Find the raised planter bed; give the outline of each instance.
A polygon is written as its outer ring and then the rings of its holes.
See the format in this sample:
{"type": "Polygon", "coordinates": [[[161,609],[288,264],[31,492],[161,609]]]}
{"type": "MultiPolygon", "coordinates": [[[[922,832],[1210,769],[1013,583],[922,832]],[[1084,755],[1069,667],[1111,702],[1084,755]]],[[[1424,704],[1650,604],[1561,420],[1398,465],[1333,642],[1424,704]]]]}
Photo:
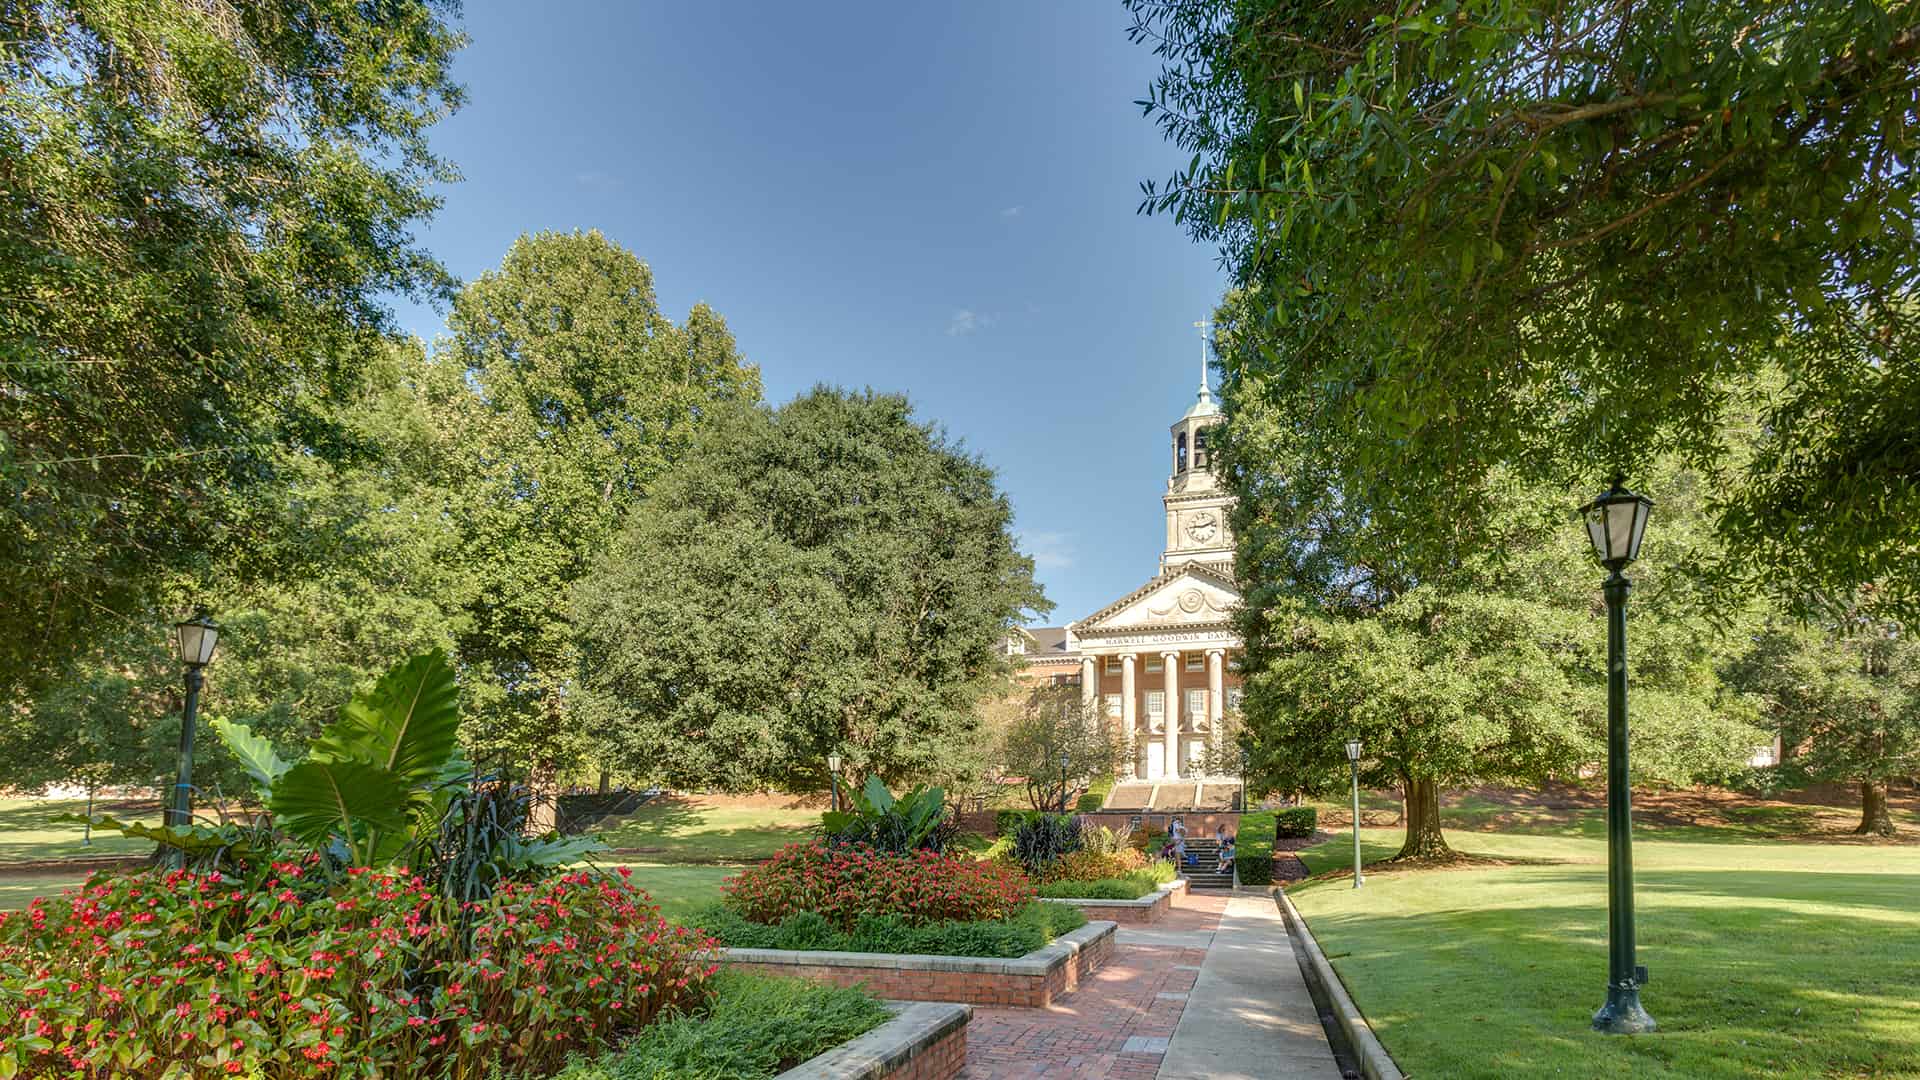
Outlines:
{"type": "Polygon", "coordinates": [[[966,1060],[966,1029],[972,1010],[970,1005],[932,1002],[894,1002],[895,1018],[870,1032],[782,1073],[774,1080],[946,1080],[959,1072],[966,1060]]]}
{"type": "Polygon", "coordinates": [[[761,974],[801,977],[843,986],[863,983],[880,998],[1045,1008],[1059,995],[1075,990],[1086,976],[1103,965],[1113,953],[1116,923],[1098,920],[1062,936],[1038,950],[1013,959],[924,955],[740,948],[718,950],[717,960],[729,967],[761,974]]]}
{"type": "Polygon", "coordinates": [[[1123,925],[1148,925],[1159,921],[1167,914],[1175,897],[1187,895],[1188,880],[1180,878],[1144,896],[1130,900],[1085,898],[1051,898],[1055,902],[1073,905],[1093,920],[1107,920],[1123,925]]]}

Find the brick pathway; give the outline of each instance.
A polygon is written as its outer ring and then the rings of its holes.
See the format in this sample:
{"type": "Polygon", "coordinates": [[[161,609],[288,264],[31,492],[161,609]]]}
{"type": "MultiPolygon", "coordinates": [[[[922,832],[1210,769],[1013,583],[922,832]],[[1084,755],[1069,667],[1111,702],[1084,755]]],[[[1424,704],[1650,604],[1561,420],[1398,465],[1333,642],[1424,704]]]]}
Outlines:
{"type": "MultiPolygon", "coordinates": [[[[1129,943],[1130,929],[1122,926],[1114,956],[1087,982],[1046,1009],[976,1007],[967,1031],[967,1065],[959,1075],[966,1080],[1002,1080],[1037,1077],[1130,1080],[1152,1080],[1158,1070],[1206,954],[1205,946],[1129,943]]],[[[1216,929],[1229,898],[1224,894],[1199,894],[1180,899],[1163,921],[1143,930],[1142,938],[1169,932],[1210,932],[1216,929]]]]}

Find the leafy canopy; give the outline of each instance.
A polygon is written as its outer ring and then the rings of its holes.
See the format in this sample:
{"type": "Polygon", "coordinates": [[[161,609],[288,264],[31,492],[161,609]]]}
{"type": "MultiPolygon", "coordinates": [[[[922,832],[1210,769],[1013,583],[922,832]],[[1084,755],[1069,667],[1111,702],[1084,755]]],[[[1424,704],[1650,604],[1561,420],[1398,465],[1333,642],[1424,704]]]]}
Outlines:
{"type": "Polygon", "coordinates": [[[1129,0],[1134,30],[1166,63],[1142,108],[1192,161],[1167,181],[1145,183],[1142,210],[1168,213],[1221,255],[1253,300],[1243,343],[1222,355],[1230,398],[1279,401],[1303,436],[1323,446],[1332,485],[1369,510],[1435,526],[1404,535],[1407,553],[1438,559],[1452,540],[1443,524],[1473,514],[1480,481],[1499,472],[1595,491],[1617,470],[1638,482],[1656,460],[1673,453],[1710,476],[1725,582],[1778,584],[1794,601],[1852,597],[1858,585],[1878,583],[1877,602],[1912,611],[1920,596],[1920,309],[1916,304],[1914,133],[1920,41],[1913,0],[1792,4],[1697,0],[1653,6],[1594,0],[1543,6],[1499,0],[1293,4],[1270,0],[1129,0]],[[1764,437],[1748,450],[1729,434],[1757,414],[1764,437]]]}
{"type": "Polygon", "coordinates": [[[452,0],[190,3],[167,0],[30,0],[0,7],[0,304],[0,681],[23,680],[59,668],[105,628],[142,615],[173,573],[219,562],[248,565],[259,537],[248,526],[248,502],[259,490],[278,491],[290,459],[338,460],[358,450],[324,406],[347,391],[387,345],[390,294],[437,295],[448,279],[412,234],[438,203],[429,186],[453,175],[427,148],[427,129],[461,101],[447,68],[462,39],[448,24],[452,0]]]}
{"type": "Polygon", "coordinates": [[[838,749],[850,772],[892,782],[943,775],[979,732],[978,701],[1007,671],[999,645],[1009,624],[1045,602],[1010,534],[1011,510],[988,468],[915,417],[904,397],[819,388],[777,408],[716,408],[677,463],[664,474],[577,593],[576,615],[584,645],[584,680],[628,770],[685,788],[824,790],[826,755],[838,749]]]}

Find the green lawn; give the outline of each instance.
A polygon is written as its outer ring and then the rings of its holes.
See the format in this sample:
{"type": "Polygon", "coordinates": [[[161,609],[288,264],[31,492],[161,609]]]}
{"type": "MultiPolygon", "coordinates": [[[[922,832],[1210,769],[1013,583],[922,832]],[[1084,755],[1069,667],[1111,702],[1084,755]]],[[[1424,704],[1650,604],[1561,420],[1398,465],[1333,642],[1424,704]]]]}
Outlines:
{"type": "Polygon", "coordinates": [[[793,805],[778,799],[734,800],[696,796],[664,795],[651,800],[615,827],[600,833],[610,846],[620,851],[661,863],[743,864],[764,860],[786,844],[807,838],[820,821],[820,808],[793,805]]]}
{"type": "MultiPolygon", "coordinates": [[[[1743,841],[1738,837],[1673,839],[1665,830],[1635,836],[1639,958],[1652,974],[1642,999],[1662,1031],[1642,1037],[1600,1037],[1586,1026],[1605,994],[1605,842],[1578,836],[1451,832],[1448,839],[1461,851],[1525,863],[1501,867],[1419,871],[1369,870],[1362,890],[1340,875],[1294,885],[1289,893],[1382,1040],[1406,1072],[1420,1077],[1920,1077],[1920,847],[1743,841]]],[[[1301,854],[1315,872],[1345,867],[1351,860],[1350,833],[1301,854]]],[[[1361,835],[1367,860],[1391,856],[1402,838],[1399,829],[1365,829],[1361,835]]]]}
{"type": "MultiPolygon", "coordinates": [[[[64,800],[29,798],[0,798],[0,864],[30,860],[98,857],[147,853],[154,847],[150,841],[126,838],[110,831],[95,830],[90,845],[83,844],[83,825],[51,822],[52,816],[62,813],[84,814],[88,805],[84,799],[64,800]]],[[[104,802],[95,805],[95,814],[109,814],[126,820],[159,823],[160,811],[153,803],[125,805],[115,802],[104,802]]]]}
{"type": "Polygon", "coordinates": [[[624,863],[632,872],[631,883],[646,890],[668,918],[679,918],[720,899],[719,883],[725,878],[738,872],[738,868],[717,866],[628,863],[624,863]]]}

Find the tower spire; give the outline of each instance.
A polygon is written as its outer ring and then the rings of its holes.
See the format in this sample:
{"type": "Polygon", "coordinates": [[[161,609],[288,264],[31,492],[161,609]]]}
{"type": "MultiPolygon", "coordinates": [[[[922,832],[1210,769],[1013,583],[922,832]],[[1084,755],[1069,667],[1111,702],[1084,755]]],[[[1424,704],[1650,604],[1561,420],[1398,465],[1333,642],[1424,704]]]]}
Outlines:
{"type": "Polygon", "coordinates": [[[1209,332],[1214,324],[1209,320],[1201,320],[1192,324],[1199,330],[1201,342],[1200,359],[1200,378],[1198,394],[1200,402],[1210,402],[1210,393],[1207,362],[1208,364],[1209,332]]]}

